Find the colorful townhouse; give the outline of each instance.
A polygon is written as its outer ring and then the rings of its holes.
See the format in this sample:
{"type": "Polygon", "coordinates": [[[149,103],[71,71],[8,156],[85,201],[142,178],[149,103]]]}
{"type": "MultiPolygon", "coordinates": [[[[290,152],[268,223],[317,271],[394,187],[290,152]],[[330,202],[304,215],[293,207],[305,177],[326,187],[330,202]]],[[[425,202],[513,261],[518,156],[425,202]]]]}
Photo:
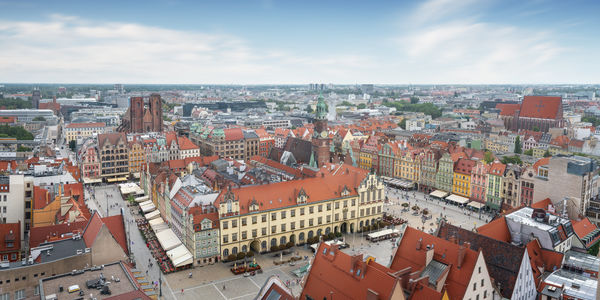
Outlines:
{"type": "Polygon", "coordinates": [[[384,144],[379,151],[378,166],[378,174],[382,176],[393,177],[395,176],[396,159],[400,150],[397,144],[391,142],[387,142],[389,143],[384,144]]]}
{"type": "Polygon", "coordinates": [[[472,170],[476,163],[476,161],[464,158],[460,158],[457,162],[454,167],[453,180],[453,186],[452,193],[462,196],[467,198],[471,196],[471,176],[472,170]]]}
{"type": "Polygon", "coordinates": [[[450,154],[446,152],[441,157],[438,162],[438,171],[436,174],[436,188],[443,191],[450,192],[452,191],[453,183],[454,171],[454,162],[450,154]]]}
{"type": "Polygon", "coordinates": [[[400,170],[400,178],[408,180],[412,182],[418,182],[419,172],[420,174],[420,151],[416,150],[407,150],[402,152],[400,170]]]}
{"type": "Polygon", "coordinates": [[[489,171],[490,165],[482,161],[477,161],[475,165],[472,170],[471,179],[471,192],[470,199],[479,203],[485,204],[486,200],[486,193],[487,175],[489,171]]]}
{"type": "Polygon", "coordinates": [[[378,138],[375,136],[370,136],[360,149],[359,158],[359,167],[366,170],[370,170],[374,166],[374,162],[377,160],[377,156],[378,150],[381,147],[378,142],[378,138]]]}
{"type": "Polygon", "coordinates": [[[436,176],[438,167],[438,163],[440,156],[440,152],[433,149],[427,149],[422,152],[420,171],[418,185],[418,189],[423,192],[429,193],[433,192],[436,188],[436,176]]]}
{"type": "Polygon", "coordinates": [[[499,162],[500,161],[494,161],[491,165],[489,170],[487,179],[486,202],[486,207],[493,210],[500,210],[502,202],[502,185],[505,172],[506,168],[506,165],[499,162]]]}

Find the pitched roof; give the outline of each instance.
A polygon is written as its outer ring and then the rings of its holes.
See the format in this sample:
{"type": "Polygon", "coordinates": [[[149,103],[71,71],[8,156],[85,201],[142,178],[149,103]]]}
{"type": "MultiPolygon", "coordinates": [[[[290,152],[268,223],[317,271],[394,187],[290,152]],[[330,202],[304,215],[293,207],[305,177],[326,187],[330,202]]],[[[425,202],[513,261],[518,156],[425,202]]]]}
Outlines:
{"type": "Polygon", "coordinates": [[[104,127],[107,125],[103,122],[90,122],[88,123],[71,123],[66,126],[66,128],[81,128],[100,127],[104,127]]]}
{"type": "Polygon", "coordinates": [[[474,166],[476,165],[476,161],[468,159],[462,158],[456,162],[456,163],[454,167],[454,172],[463,174],[467,174],[470,175],[474,166]]]}
{"type": "Polygon", "coordinates": [[[500,286],[502,296],[508,299],[512,296],[513,290],[524,254],[525,248],[501,241],[443,222],[440,226],[438,230],[437,236],[449,241],[454,241],[461,245],[468,241],[472,250],[481,250],[483,254],[489,270],[490,277],[494,279],[500,286]]]}
{"type": "Polygon", "coordinates": [[[54,200],[54,198],[50,197],[50,193],[48,192],[49,191],[38,186],[34,186],[34,190],[33,192],[34,196],[33,205],[33,209],[41,209],[43,208],[54,200]]]}
{"type": "Polygon", "coordinates": [[[174,160],[169,160],[168,162],[169,168],[173,170],[174,169],[181,169],[185,168],[185,161],[182,159],[178,159],[174,160]]]}
{"type": "Polygon", "coordinates": [[[504,175],[506,169],[506,165],[502,163],[498,162],[493,162],[495,163],[492,163],[489,169],[489,174],[493,175],[502,176],[504,175]]]}
{"type": "Polygon", "coordinates": [[[12,170],[15,170],[18,166],[17,162],[14,160],[9,160],[5,161],[0,161],[0,171],[8,171],[10,166],[11,171],[12,170]]]}
{"type": "Polygon", "coordinates": [[[426,245],[434,245],[434,251],[433,260],[445,265],[449,269],[445,282],[446,290],[450,299],[462,299],[466,291],[479,255],[479,253],[468,248],[463,250],[464,255],[460,264],[460,269],[458,266],[460,257],[459,252],[459,245],[420,231],[411,227],[407,227],[404,234],[391,262],[390,269],[396,271],[411,267],[412,270],[423,270],[426,266],[426,245]]]}
{"type": "MultiPolygon", "coordinates": [[[[374,299],[368,296],[373,292],[380,297],[376,299],[390,299],[394,292],[394,289],[397,283],[397,279],[392,275],[393,271],[375,262],[365,262],[362,255],[351,256],[342,252],[335,246],[330,246],[322,242],[316,252],[300,298],[305,299],[307,295],[314,299],[328,298],[333,294],[335,299],[374,299]]],[[[397,291],[399,294],[403,291],[397,291]]]]}
{"type": "Polygon", "coordinates": [[[217,198],[215,203],[225,202],[226,196],[230,191],[239,202],[241,215],[249,212],[250,203],[254,200],[258,203],[258,210],[261,211],[296,205],[299,193],[304,192],[308,197],[307,202],[315,202],[328,199],[339,198],[340,194],[344,187],[349,188],[349,195],[357,195],[356,188],[366,176],[368,171],[345,164],[341,166],[338,166],[339,170],[335,175],[326,171],[321,172],[322,176],[318,175],[314,178],[310,178],[274,183],[267,185],[245,186],[229,190],[223,190],[217,198]]]}
{"type": "Polygon", "coordinates": [[[572,221],[573,229],[578,238],[584,242],[586,248],[591,246],[600,240],[600,233],[598,227],[592,223],[591,224],[590,220],[586,217],[578,221],[572,221]],[[584,237],[588,236],[589,234],[588,242],[583,241],[584,237]]]}
{"type": "Polygon", "coordinates": [[[110,216],[108,217],[102,218],[102,220],[109,230],[113,237],[121,247],[126,254],[128,254],[127,242],[124,221],[123,216],[119,214],[119,215],[110,216]]]}
{"type": "Polygon", "coordinates": [[[562,116],[557,116],[561,110],[562,102],[562,97],[535,96],[525,96],[521,105],[519,116],[522,117],[549,119],[562,118],[562,116]]]}
{"type": "Polygon", "coordinates": [[[561,268],[564,255],[561,253],[550,250],[542,249],[537,239],[532,239],[526,246],[532,267],[533,276],[537,287],[540,282],[545,272],[552,272],[556,270],[561,268]]]}
{"type": "Polygon", "coordinates": [[[231,128],[227,129],[224,129],[225,140],[228,141],[240,140],[244,138],[243,132],[241,128],[231,128]]]}
{"type": "Polygon", "coordinates": [[[506,242],[510,242],[511,238],[510,233],[508,229],[506,221],[504,217],[501,217],[477,228],[478,233],[500,241],[506,242]]]}
{"type": "Polygon", "coordinates": [[[126,143],[127,139],[124,133],[106,133],[104,134],[99,134],[97,138],[98,140],[98,144],[100,148],[104,147],[104,146],[106,142],[110,142],[112,146],[113,145],[116,145],[121,139],[126,143]]]}
{"type": "Polygon", "coordinates": [[[199,149],[199,147],[186,137],[178,137],[177,139],[180,151],[181,150],[190,150],[199,149]]]}
{"type": "Polygon", "coordinates": [[[8,223],[0,224],[0,252],[10,252],[8,251],[15,252],[20,251],[21,247],[21,235],[20,237],[21,228],[20,221],[16,223],[8,223]],[[8,247],[9,243],[13,244],[12,246],[8,247]]]}
{"type": "Polygon", "coordinates": [[[94,213],[94,214],[88,223],[84,230],[83,238],[85,243],[88,248],[92,246],[95,240],[103,225],[103,223],[98,213],[94,213]]]}
{"type": "Polygon", "coordinates": [[[516,111],[520,109],[521,105],[519,104],[514,104],[500,103],[496,105],[496,109],[500,109],[500,115],[505,116],[513,116],[516,111]]]}
{"type": "Polygon", "coordinates": [[[30,228],[29,243],[29,247],[36,247],[43,243],[50,241],[53,241],[72,238],[72,234],[78,233],[82,233],[84,228],[88,223],[87,219],[86,221],[80,221],[69,223],[63,223],[54,225],[44,226],[38,226],[30,228]]]}
{"type": "Polygon", "coordinates": [[[545,157],[547,158],[542,158],[538,160],[533,164],[533,168],[535,172],[538,172],[538,168],[541,166],[546,165],[549,163],[550,159],[550,157],[545,157]]]}

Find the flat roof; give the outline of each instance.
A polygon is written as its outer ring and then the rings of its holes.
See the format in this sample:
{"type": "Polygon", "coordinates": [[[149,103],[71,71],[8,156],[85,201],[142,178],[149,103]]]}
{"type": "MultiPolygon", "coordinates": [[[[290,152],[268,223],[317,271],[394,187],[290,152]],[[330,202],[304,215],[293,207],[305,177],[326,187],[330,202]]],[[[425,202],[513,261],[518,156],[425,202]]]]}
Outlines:
{"type": "Polygon", "coordinates": [[[74,285],[78,285],[81,291],[83,291],[86,299],[92,294],[94,298],[101,299],[130,292],[138,289],[131,281],[127,275],[123,265],[118,262],[104,265],[104,268],[96,270],[86,269],[83,273],[72,275],[69,273],[59,275],[41,280],[41,289],[43,292],[42,299],[46,296],[53,294],[57,295],[58,299],[76,299],[81,297],[78,292],[72,294],[68,293],[68,287],[74,285]],[[87,281],[100,278],[101,273],[108,283],[111,295],[100,295],[100,290],[94,289],[88,289],[86,285],[87,281]],[[63,292],[59,292],[59,286],[63,286],[63,292]],[[119,280],[117,283],[117,277],[119,280]]]}
{"type": "Polygon", "coordinates": [[[589,299],[591,300],[596,299],[596,292],[598,283],[597,279],[588,277],[572,272],[563,269],[559,269],[548,276],[543,282],[556,286],[564,286],[563,294],[572,297],[579,299],[589,299]]]}
{"type": "Polygon", "coordinates": [[[570,250],[565,253],[564,260],[563,264],[583,269],[589,271],[597,272],[600,268],[600,258],[586,253],[582,253],[570,250]]]}

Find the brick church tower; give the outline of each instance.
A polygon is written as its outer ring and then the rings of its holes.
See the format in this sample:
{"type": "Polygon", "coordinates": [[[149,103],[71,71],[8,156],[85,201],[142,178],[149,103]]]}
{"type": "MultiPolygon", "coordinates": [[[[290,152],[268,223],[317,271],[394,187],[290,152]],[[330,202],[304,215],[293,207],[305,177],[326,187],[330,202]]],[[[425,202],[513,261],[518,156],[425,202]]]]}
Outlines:
{"type": "Polygon", "coordinates": [[[160,132],[163,130],[162,109],[162,100],[160,94],[151,94],[148,101],[148,104],[146,105],[143,97],[131,97],[130,106],[128,112],[128,128],[124,128],[130,132],[135,132],[139,133],[144,132],[160,132]]]}
{"type": "Polygon", "coordinates": [[[313,150],[313,154],[316,158],[316,162],[318,167],[322,166],[326,163],[330,163],[330,146],[331,140],[329,137],[328,130],[327,115],[328,111],[327,106],[321,94],[318,99],[316,110],[316,114],[314,124],[314,135],[312,140],[313,150]]]}

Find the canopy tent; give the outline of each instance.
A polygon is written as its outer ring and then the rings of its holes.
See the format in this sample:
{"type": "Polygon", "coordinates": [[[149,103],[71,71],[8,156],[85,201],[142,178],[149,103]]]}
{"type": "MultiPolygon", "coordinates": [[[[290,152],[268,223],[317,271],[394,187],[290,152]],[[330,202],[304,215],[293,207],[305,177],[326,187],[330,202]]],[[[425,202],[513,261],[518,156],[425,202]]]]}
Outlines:
{"type": "Polygon", "coordinates": [[[168,229],[170,229],[169,225],[163,222],[163,223],[158,224],[152,227],[155,233],[158,233],[168,229]]]}
{"type": "Polygon", "coordinates": [[[141,206],[141,209],[143,213],[147,213],[155,210],[157,208],[154,206],[155,205],[151,203],[151,204],[145,206],[141,206]]]}
{"type": "Polygon", "coordinates": [[[139,205],[142,206],[146,206],[150,204],[154,204],[153,203],[151,200],[147,200],[145,201],[140,203],[139,205]]]}
{"type": "Polygon", "coordinates": [[[101,183],[102,181],[102,179],[101,178],[95,179],[93,179],[85,177],[83,178],[83,182],[84,184],[101,183]]]}
{"type": "Polygon", "coordinates": [[[384,236],[396,233],[399,233],[399,230],[395,229],[385,229],[380,231],[368,234],[369,239],[375,239],[384,236]]]}
{"type": "Polygon", "coordinates": [[[173,263],[174,267],[179,267],[185,265],[193,263],[193,256],[187,248],[182,244],[180,244],[180,245],[173,249],[167,252],[167,255],[173,263]]]}
{"type": "Polygon", "coordinates": [[[149,200],[149,196],[143,196],[135,198],[135,200],[138,204],[139,203],[145,202],[149,200]]]}
{"type": "Polygon", "coordinates": [[[442,198],[446,197],[448,194],[448,193],[441,190],[436,190],[432,192],[429,195],[433,197],[442,198]]]}
{"type": "Polygon", "coordinates": [[[151,220],[156,218],[160,216],[160,212],[157,210],[155,210],[145,215],[145,217],[147,220],[151,220]]]}
{"type": "Polygon", "coordinates": [[[155,227],[153,226],[159,225],[165,223],[163,219],[162,218],[162,217],[158,218],[157,218],[149,221],[149,225],[153,228],[155,227]]]}
{"type": "Polygon", "coordinates": [[[125,194],[130,194],[134,193],[138,195],[140,195],[144,194],[144,190],[139,187],[136,183],[131,182],[129,183],[125,183],[119,184],[119,188],[120,188],[122,194],[127,195],[125,194]]]}
{"type": "Polygon", "coordinates": [[[485,204],[473,201],[472,201],[468,203],[467,206],[477,209],[481,209],[481,208],[486,205],[485,204]]]}
{"type": "Polygon", "coordinates": [[[469,200],[468,198],[453,194],[449,195],[451,196],[446,197],[446,200],[454,202],[460,204],[465,204],[469,202],[469,200]]]}
{"type": "Polygon", "coordinates": [[[163,250],[168,251],[173,249],[177,247],[182,244],[178,237],[175,234],[172,230],[173,229],[168,229],[158,232],[156,232],[156,236],[163,249],[163,250]]]}

